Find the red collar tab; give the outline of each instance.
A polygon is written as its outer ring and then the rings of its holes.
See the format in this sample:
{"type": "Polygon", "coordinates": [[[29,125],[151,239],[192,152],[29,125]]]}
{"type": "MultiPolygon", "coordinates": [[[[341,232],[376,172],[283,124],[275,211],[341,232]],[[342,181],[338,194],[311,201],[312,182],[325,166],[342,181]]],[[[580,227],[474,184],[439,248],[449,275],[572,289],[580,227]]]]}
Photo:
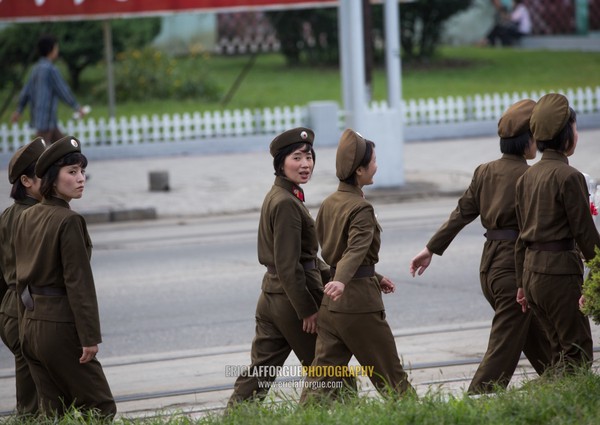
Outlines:
{"type": "Polygon", "coordinates": [[[303,189],[297,188],[299,187],[295,187],[292,189],[292,193],[301,201],[304,202],[305,200],[304,194],[302,190],[303,189]]]}

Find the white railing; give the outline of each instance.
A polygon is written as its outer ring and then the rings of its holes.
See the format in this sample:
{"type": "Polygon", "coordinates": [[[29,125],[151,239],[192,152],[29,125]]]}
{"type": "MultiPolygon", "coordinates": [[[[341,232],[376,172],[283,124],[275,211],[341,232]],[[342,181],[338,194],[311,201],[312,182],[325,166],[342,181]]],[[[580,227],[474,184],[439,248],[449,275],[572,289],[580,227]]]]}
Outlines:
{"type": "MultiPolygon", "coordinates": [[[[183,141],[189,142],[228,138],[240,138],[265,134],[271,135],[296,126],[309,125],[310,119],[307,115],[307,107],[268,108],[253,111],[249,109],[164,115],[159,115],[112,119],[94,119],[70,120],[65,124],[60,124],[64,133],[77,136],[85,146],[127,146],[145,144],[166,144],[183,141]]],[[[457,123],[496,120],[512,103],[525,98],[537,99],[547,92],[513,93],[477,95],[470,97],[451,97],[432,99],[413,99],[403,102],[404,119],[405,125],[457,123]]],[[[26,124],[2,124],[0,128],[0,153],[10,153],[31,140],[35,132],[26,124]]],[[[579,113],[600,113],[600,87],[558,90],[568,97],[573,108],[579,113]]],[[[388,108],[385,102],[373,102],[370,106],[374,111],[388,108]]],[[[341,129],[343,125],[343,112],[339,112],[339,122],[335,124],[341,129]]]]}
{"type": "MultiPolygon", "coordinates": [[[[476,95],[472,97],[451,97],[432,99],[413,99],[403,102],[404,114],[404,122],[406,126],[421,124],[438,124],[476,121],[497,120],[508,107],[519,100],[528,98],[536,100],[548,92],[543,91],[539,92],[532,92],[512,93],[476,95]]],[[[557,92],[564,94],[569,100],[572,107],[579,114],[600,112],[600,87],[588,88],[561,90],[557,92]]],[[[373,102],[371,108],[375,110],[387,109],[387,102],[373,102]]]]}

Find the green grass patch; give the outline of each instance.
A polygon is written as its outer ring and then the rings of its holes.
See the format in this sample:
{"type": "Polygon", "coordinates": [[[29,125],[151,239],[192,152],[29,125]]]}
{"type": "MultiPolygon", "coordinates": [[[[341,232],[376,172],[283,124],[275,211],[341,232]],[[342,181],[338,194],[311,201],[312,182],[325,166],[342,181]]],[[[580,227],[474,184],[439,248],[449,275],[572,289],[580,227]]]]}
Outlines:
{"type": "MultiPolygon", "coordinates": [[[[572,88],[600,86],[600,53],[579,52],[534,51],[510,48],[442,47],[436,56],[426,63],[414,64],[403,62],[402,83],[403,99],[413,99],[509,92],[547,91],[572,88]]],[[[232,109],[303,105],[316,100],[332,100],[341,103],[341,86],[340,73],[337,67],[304,66],[296,67],[287,66],[283,57],[277,54],[260,54],[228,104],[224,105],[218,100],[213,101],[161,99],[118,103],[117,116],[164,114],[232,109]]],[[[250,56],[199,56],[182,60],[181,65],[191,73],[196,72],[206,74],[221,87],[221,99],[233,87],[234,83],[250,60],[250,56]]],[[[108,116],[106,102],[93,95],[94,89],[105,80],[105,70],[102,65],[85,70],[82,79],[82,87],[77,96],[80,103],[92,105],[92,117],[108,116]]],[[[372,88],[373,100],[387,99],[386,70],[380,67],[374,71],[372,88]]],[[[71,112],[62,105],[60,110],[62,120],[71,117],[71,112]]],[[[0,122],[8,122],[11,109],[0,118],[0,122]]]]}
{"type": "MultiPolygon", "coordinates": [[[[301,406],[292,400],[276,403],[243,404],[226,414],[212,413],[198,420],[182,414],[141,419],[118,418],[116,424],[170,424],[226,425],[231,424],[287,424],[294,425],[325,424],[358,424],[399,425],[408,424],[431,425],[463,425],[548,424],[597,424],[600,416],[600,377],[592,371],[582,371],[572,376],[527,382],[521,389],[501,390],[495,395],[472,398],[465,395],[451,396],[435,391],[418,398],[407,398],[396,401],[364,396],[322,406],[313,405],[301,406]]],[[[100,424],[98,419],[72,411],[61,420],[39,418],[26,420],[13,417],[4,419],[3,423],[9,425],[25,424],[30,425],[39,424],[43,425],[100,424]]]]}

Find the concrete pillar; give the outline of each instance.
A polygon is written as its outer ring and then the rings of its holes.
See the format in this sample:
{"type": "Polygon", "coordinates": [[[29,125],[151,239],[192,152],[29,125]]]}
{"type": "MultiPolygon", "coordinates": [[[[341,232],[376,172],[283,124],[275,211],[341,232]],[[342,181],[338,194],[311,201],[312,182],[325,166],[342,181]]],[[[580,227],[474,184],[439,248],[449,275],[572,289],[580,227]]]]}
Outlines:
{"type": "Polygon", "coordinates": [[[309,103],[307,107],[308,113],[308,126],[315,131],[315,148],[317,149],[322,146],[337,146],[340,134],[339,124],[338,126],[339,107],[337,103],[332,101],[317,101],[309,103]]]}
{"type": "Polygon", "coordinates": [[[363,134],[368,139],[372,140],[376,145],[376,154],[378,169],[374,179],[373,188],[389,188],[402,186],[405,182],[403,160],[403,151],[402,128],[399,124],[401,119],[398,108],[378,111],[369,111],[367,114],[367,128],[363,134]]]}
{"type": "Polygon", "coordinates": [[[589,0],[575,0],[575,19],[576,33],[582,35],[588,34],[589,30],[589,0]]]}
{"type": "Polygon", "coordinates": [[[340,54],[343,67],[348,67],[342,73],[342,78],[348,78],[350,83],[344,82],[343,86],[349,89],[350,103],[349,101],[350,109],[346,110],[346,126],[360,132],[364,130],[365,113],[367,109],[366,100],[367,89],[365,83],[364,54],[363,24],[362,17],[362,2],[354,0],[340,0],[340,26],[344,26],[341,32],[344,36],[344,40],[340,40],[341,48],[340,54]]]}
{"type": "Polygon", "coordinates": [[[374,132],[370,137],[377,141],[378,174],[374,181],[374,187],[396,187],[405,184],[403,161],[404,133],[401,86],[401,58],[399,24],[399,9],[397,0],[385,0],[384,7],[385,41],[386,70],[387,74],[387,90],[389,111],[368,112],[368,121],[374,123],[374,132]]]}

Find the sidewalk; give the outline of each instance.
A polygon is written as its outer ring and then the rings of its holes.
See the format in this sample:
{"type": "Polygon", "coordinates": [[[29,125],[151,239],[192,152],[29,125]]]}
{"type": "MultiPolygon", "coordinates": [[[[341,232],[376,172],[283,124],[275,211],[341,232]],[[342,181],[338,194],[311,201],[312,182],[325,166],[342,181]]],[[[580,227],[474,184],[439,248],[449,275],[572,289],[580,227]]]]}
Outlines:
{"type": "MultiPolygon", "coordinates": [[[[87,171],[91,178],[87,181],[83,199],[71,201],[71,207],[84,214],[90,224],[111,221],[152,218],[199,216],[258,210],[274,179],[271,156],[265,148],[265,152],[178,156],[116,160],[90,161],[87,171]],[[152,170],[168,172],[170,192],[149,192],[149,174],[152,170]]],[[[385,189],[366,188],[367,197],[375,201],[401,201],[409,198],[445,195],[458,196],[467,188],[476,165],[500,157],[498,137],[485,137],[460,140],[443,140],[405,143],[404,148],[404,167],[405,185],[399,188],[385,189]]],[[[304,186],[308,207],[317,207],[323,199],[337,188],[338,182],[335,176],[335,148],[320,148],[316,141],[316,165],[312,180],[304,186]]],[[[595,178],[600,178],[600,129],[580,131],[577,150],[570,160],[571,165],[595,178]]],[[[2,210],[11,204],[9,182],[0,178],[0,192],[7,195],[0,197],[0,206],[2,210]]],[[[6,170],[1,170],[2,175],[6,175],[6,170]]]]}

